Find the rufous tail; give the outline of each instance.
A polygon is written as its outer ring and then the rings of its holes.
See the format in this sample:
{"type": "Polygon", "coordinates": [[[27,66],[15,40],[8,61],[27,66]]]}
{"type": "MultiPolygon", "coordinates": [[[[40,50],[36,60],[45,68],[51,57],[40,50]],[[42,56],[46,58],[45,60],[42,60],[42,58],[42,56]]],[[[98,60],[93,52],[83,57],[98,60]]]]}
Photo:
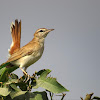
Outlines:
{"type": "Polygon", "coordinates": [[[12,43],[10,47],[9,54],[11,55],[15,52],[20,49],[20,45],[21,37],[21,19],[19,23],[18,21],[17,18],[15,21],[15,25],[12,21],[11,26],[12,27],[10,27],[12,39],[12,43]]]}

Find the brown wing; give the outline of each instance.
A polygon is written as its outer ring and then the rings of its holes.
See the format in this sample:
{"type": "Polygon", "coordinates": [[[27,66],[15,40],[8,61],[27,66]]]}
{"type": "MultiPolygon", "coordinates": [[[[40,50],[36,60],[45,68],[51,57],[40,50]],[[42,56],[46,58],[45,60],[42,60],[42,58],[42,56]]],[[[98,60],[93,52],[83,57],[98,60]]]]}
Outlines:
{"type": "Polygon", "coordinates": [[[12,21],[12,23],[10,29],[11,27],[11,33],[12,39],[12,43],[10,47],[9,54],[11,55],[15,52],[20,49],[20,45],[21,35],[21,19],[19,23],[18,22],[17,18],[15,21],[15,26],[12,21]]]}
{"type": "Polygon", "coordinates": [[[35,43],[30,44],[32,43],[28,43],[28,44],[21,48],[13,54],[11,55],[7,62],[10,62],[20,59],[20,58],[25,56],[28,55],[35,54],[33,55],[37,54],[38,50],[39,50],[40,46],[39,44],[34,42],[35,43]]]}

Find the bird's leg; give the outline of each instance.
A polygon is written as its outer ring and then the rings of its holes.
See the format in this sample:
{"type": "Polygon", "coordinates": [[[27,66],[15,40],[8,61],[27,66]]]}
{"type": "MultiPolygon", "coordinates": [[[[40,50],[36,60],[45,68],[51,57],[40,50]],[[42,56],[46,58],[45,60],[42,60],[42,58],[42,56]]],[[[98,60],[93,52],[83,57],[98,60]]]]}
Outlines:
{"type": "Polygon", "coordinates": [[[20,67],[20,68],[27,77],[26,83],[30,78],[30,74],[29,76],[26,71],[21,68],[23,67],[20,67]]]}
{"type": "Polygon", "coordinates": [[[23,72],[24,74],[28,76],[27,72],[20,67],[20,68],[23,72]]]}

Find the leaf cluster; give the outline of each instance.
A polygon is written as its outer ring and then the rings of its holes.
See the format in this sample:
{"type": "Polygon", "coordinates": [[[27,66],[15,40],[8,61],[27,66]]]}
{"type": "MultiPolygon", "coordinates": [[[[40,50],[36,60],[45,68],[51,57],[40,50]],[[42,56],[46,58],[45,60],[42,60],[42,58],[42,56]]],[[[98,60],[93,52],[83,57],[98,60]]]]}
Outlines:
{"type": "MultiPolygon", "coordinates": [[[[29,78],[31,79],[27,80],[27,76],[23,75],[20,79],[16,74],[11,74],[7,73],[9,74],[5,73],[8,75],[5,75],[7,78],[6,77],[4,82],[0,82],[0,99],[3,100],[48,100],[48,98],[47,94],[51,94],[49,95],[51,100],[53,99],[54,94],[63,93],[63,92],[67,92],[68,90],[61,85],[61,84],[57,82],[56,78],[51,77],[47,77],[47,75],[52,71],[48,69],[44,69],[42,70],[38,71],[40,72],[36,72],[29,78]],[[41,87],[45,89],[45,91],[39,92],[40,91],[31,92],[32,88],[34,90],[38,88],[41,87]]],[[[65,95],[64,93],[61,98],[61,100],[63,100],[63,99],[65,95]]]]}

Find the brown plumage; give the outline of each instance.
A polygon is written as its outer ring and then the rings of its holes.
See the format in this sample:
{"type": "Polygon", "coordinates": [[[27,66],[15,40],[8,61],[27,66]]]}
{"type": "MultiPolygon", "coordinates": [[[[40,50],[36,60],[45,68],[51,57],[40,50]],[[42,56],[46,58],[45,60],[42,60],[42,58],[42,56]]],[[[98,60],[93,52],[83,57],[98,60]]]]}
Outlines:
{"type": "Polygon", "coordinates": [[[10,57],[7,61],[7,63],[10,62],[17,60],[22,57],[29,55],[31,55],[34,51],[34,55],[35,57],[36,53],[40,48],[40,44],[39,43],[32,40],[33,41],[31,41],[27,44],[18,50],[10,56],[10,57]]]}

